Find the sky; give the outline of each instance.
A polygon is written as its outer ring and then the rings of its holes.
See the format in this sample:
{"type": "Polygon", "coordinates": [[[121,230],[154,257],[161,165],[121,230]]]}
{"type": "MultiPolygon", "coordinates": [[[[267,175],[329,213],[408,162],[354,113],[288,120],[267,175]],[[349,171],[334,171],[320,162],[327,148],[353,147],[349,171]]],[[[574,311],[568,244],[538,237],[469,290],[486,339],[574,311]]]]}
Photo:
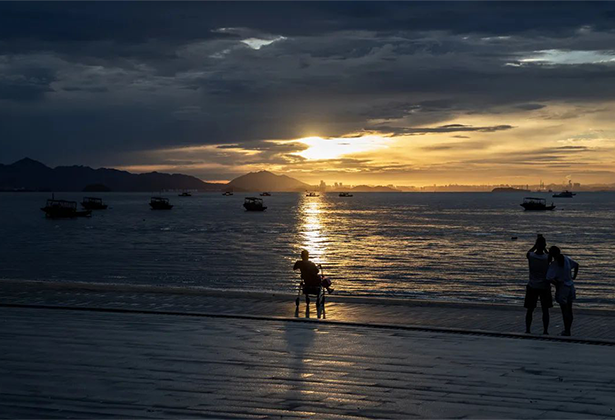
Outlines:
{"type": "Polygon", "coordinates": [[[225,181],[250,171],[268,170],[310,182],[398,185],[469,184],[534,184],[545,182],[615,183],[615,2],[283,2],[172,2],[22,3],[0,2],[0,163],[7,164],[27,156],[52,166],[80,164],[96,167],[115,167],[135,172],[156,171],[187,173],[209,181],[225,181]]]}

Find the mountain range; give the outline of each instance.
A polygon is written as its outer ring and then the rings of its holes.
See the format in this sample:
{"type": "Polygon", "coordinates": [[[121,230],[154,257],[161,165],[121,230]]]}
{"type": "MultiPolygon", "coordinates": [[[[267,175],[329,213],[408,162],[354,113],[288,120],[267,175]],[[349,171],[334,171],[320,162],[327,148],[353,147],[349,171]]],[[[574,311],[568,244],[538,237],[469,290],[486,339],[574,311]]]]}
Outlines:
{"type": "Polygon", "coordinates": [[[252,172],[234,179],[225,186],[225,189],[236,191],[248,191],[252,192],[261,191],[277,192],[290,191],[303,191],[316,188],[286,175],[276,175],[267,171],[261,171],[259,172],[252,172]]]}
{"type": "Polygon", "coordinates": [[[29,158],[25,158],[9,165],[0,165],[0,190],[9,191],[17,190],[28,191],[69,191],[102,190],[136,192],[141,191],[182,190],[207,191],[220,191],[220,184],[206,183],[197,178],[188,175],[159,173],[155,172],[139,174],[135,174],[125,171],[105,168],[95,169],[85,166],[59,166],[55,168],[51,168],[38,161],[29,158]]]}
{"type": "Polygon", "coordinates": [[[236,178],[227,184],[213,183],[208,183],[192,176],[180,174],[171,174],[155,172],[136,174],[121,170],[106,168],[95,169],[85,166],[59,166],[55,168],[51,168],[40,162],[29,158],[24,158],[12,164],[6,165],[0,164],[0,191],[92,191],[141,192],[171,190],[212,191],[258,192],[263,191],[279,192],[284,191],[303,191],[316,188],[286,175],[276,175],[267,171],[254,172],[236,178]]]}
{"type": "MultiPolygon", "coordinates": [[[[277,175],[267,171],[252,172],[238,177],[226,184],[205,182],[193,176],[181,174],[171,174],[155,172],[136,174],[121,170],[109,168],[94,169],[86,166],[60,166],[52,168],[38,161],[29,158],[25,158],[8,165],[0,164],[0,191],[53,191],[57,192],[82,191],[148,192],[170,190],[185,190],[207,192],[227,191],[244,192],[302,192],[319,188],[285,175],[277,175]]],[[[340,187],[339,191],[368,192],[391,192],[399,190],[388,187],[360,185],[355,187],[340,187]]]]}

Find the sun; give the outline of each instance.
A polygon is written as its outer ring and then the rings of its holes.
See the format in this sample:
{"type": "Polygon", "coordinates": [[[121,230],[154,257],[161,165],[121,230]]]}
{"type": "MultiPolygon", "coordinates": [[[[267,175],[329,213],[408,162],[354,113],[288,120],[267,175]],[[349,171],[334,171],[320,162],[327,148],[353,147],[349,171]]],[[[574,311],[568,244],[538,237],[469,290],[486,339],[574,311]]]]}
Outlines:
{"type": "Polygon", "coordinates": [[[295,141],[304,144],[309,148],[295,154],[310,160],[321,160],[336,159],[346,155],[350,155],[370,151],[387,147],[388,138],[375,135],[364,135],[366,136],[347,138],[324,138],[315,136],[298,139],[295,141]]]}

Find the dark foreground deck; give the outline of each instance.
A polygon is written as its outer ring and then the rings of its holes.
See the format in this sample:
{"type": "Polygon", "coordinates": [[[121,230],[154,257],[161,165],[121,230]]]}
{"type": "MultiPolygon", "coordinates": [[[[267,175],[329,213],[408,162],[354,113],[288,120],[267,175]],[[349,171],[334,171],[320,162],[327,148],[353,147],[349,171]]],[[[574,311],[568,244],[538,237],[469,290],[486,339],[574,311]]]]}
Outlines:
{"type": "MultiPolygon", "coordinates": [[[[0,386],[0,418],[243,418],[286,417],[341,418],[439,418],[462,417],[513,418],[578,418],[613,417],[615,413],[615,366],[612,362],[614,346],[456,333],[306,321],[300,322],[254,316],[224,317],[223,312],[244,309],[251,299],[226,300],[220,297],[155,295],[146,299],[130,292],[110,294],[102,292],[41,289],[29,294],[30,304],[65,304],[65,310],[0,306],[0,386]],[[215,308],[222,313],[209,315],[195,313],[194,309],[215,308]],[[103,303],[116,310],[106,313],[103,303]]],[[[330,317],[354,314],[349,303],[331,303],[330,317]]],[[[7,287],[2,299],[5,305],[11,296],[7,287]]],[[[285,306],[281,303],[268,303],[270,309],[285,306]]],[[[18,304],[14,289],[13,304],[18,304]]]]}

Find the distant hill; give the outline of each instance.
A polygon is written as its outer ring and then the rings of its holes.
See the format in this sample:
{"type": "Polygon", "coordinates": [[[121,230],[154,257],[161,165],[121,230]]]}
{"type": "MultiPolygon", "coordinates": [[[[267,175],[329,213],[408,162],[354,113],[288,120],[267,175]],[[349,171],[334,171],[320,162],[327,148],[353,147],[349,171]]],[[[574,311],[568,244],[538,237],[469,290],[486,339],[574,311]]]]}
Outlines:
{"type": "Polygon", "coordinates": [[[401,190],[394,188],[383,186],[374,186],[360,185],[352,188],[351,191],[356,192],[401,192],[401,190]]]}
{"type": "Polygon", "coordinates": [[[303,191],[315,188],[315,187],[285,175],[276,175],[267,171],[262,171],[258,172],[252,172],[234,179],[223,188],[235,191],[255,192],[264,191],[274,192],[291,191],[303,191]]]}
{"type": "Polygon", "coordinates": [[[0,165],[0,190],[9,191],[15,190],[36,191],[83,191],[87,186],[102,185],[113,191],[140,192],[169,190],[219,191],[222,187],[218,184],[206,183],[192,176],[180,174],[170,174],[154,172],[139,174],[135,174],[125,171],[104,168],[96,169],[85,166],[63,166],[51,168],[28,157],[9,165],[0,165]]]}

